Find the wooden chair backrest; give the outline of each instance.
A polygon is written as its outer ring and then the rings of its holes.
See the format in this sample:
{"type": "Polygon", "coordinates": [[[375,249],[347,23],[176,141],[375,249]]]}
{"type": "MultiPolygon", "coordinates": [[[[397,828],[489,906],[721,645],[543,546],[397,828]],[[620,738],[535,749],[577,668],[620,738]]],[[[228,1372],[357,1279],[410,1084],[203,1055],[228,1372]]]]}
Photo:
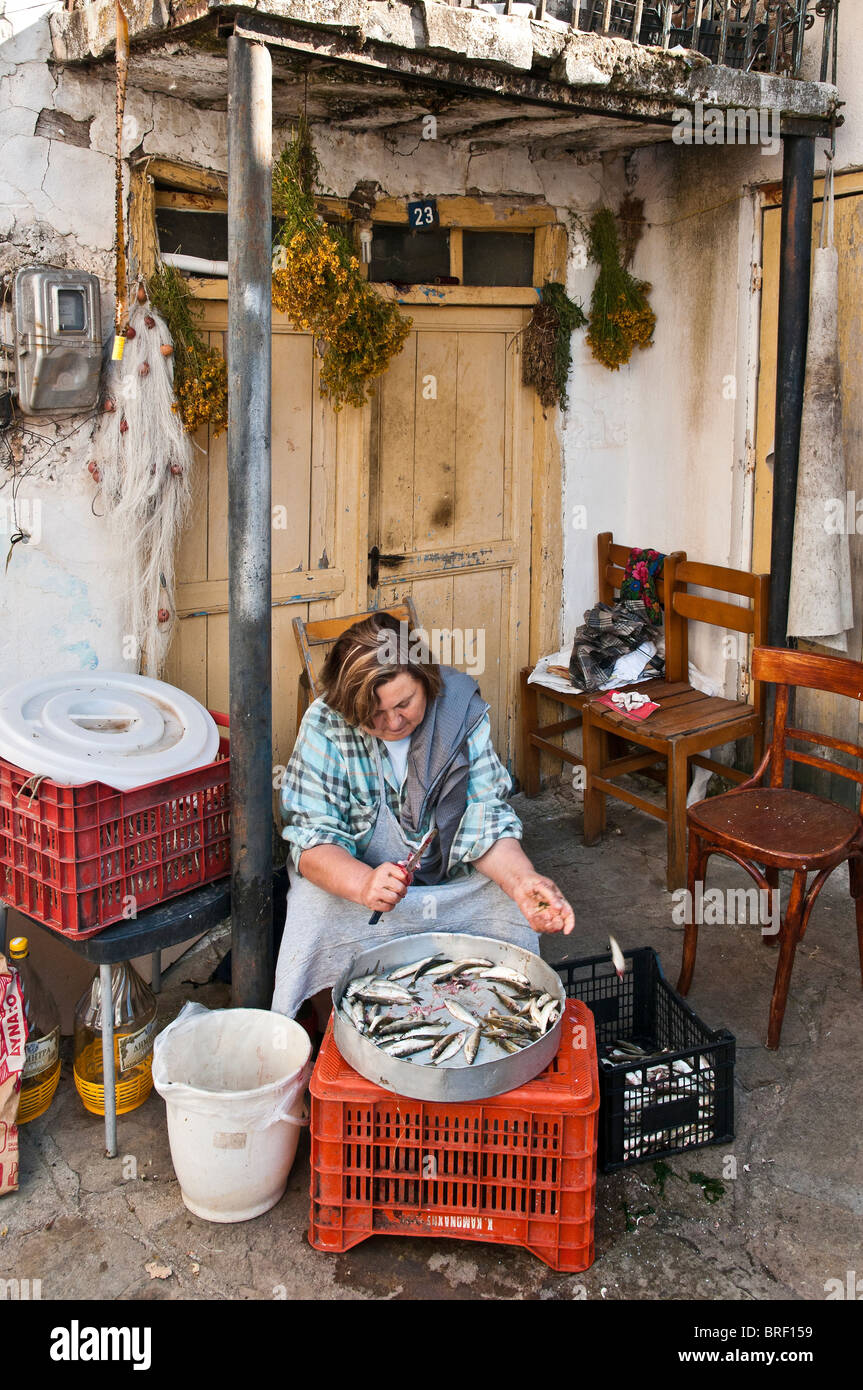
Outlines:
{"type": "MultiPolygon", "coordinates": [[[[763,646],[766,641],[769,576],[686,560],[675,567],[671,597],[666,613],[666,642],[671,644],[674,660],[673,669],[666,658],[666,674],[668,679],[687,681],[688,677],[688,625],[691,620],[751,635],[755,646],[763,646]],[[689,585],[746,598],[748,603],[739,605],[705,595],[689,593],[689,585]]],[[[754,705],[759,712],[763,707],[763,693],[756,680],[754,687],[754,705]]]]}
{"type": "Polygon", "coordinates": [[[785,649],[760,646],[753,651],[753,676],[757,681],[771,683],[777,686],[770,754],[771,761],[770,786],[783,786],[785,761],[798,762],[855,781],[861,788],[860,808],[863,813],[863,771],[786,746],[788,741],[807,743],[841,752],[863,763],[863,746],[788,724],[790,687],[811,688],[863,701],[863,663],[849,658],[818,655],[785,649]]]}
{"type": "MultiPolygon", "coordinates": [[[[312,650],[324,647],[329,648],[345,631],[356,623],[380,613],[387,613],[401,621],[407,622],[412,633],[419,626],[415,607],[412,598],[406,597],[402,603],[387,608],[307,622],[299,618],[293,618],[293,630],[303,667],[301,682],[308,691],[310,700],[316,699],[320,692],[318,675],[313,662],[312,650]]],[[[321,665],[326,654],[319,653],[319,660],[321,665]]]]}

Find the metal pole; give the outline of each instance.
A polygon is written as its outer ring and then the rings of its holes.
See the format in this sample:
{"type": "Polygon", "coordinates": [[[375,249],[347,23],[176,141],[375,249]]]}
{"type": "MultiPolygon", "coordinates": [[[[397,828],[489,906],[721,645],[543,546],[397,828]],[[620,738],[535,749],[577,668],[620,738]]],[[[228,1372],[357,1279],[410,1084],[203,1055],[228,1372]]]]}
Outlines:
{"type": "Polygon", "coordinates": [[[117,1133],[116,1080],[114,1046],[114,1006],[112,988],[112,964],[100,964],[100,973],[102,1050],[103,1066],[103,1087],[105,1122],[105,1138],[106,1156],[112,1158],[117,1156],[117,1133]]]}
{"type": "Polygon", "coordinates": [[[768,620],[768,644],[779,647],[787,645],[787,625],[799,451],[809,317],[814,151],[814,138],[807,136],[784,136],[783,141],[783,178],[781,228],[776,400],[772,513],[771,574],[768,620]]]}
{"type": "Polygon", "coordinates": [[[268,48],[238,37],[228,39],[228,367],[229,373],[228,492],[230,733],[231,756],[232,956],[233,1003],[238,1006],[269,1008],[272,995],[272,845],[271,481],[272,67],[268,48]]]}

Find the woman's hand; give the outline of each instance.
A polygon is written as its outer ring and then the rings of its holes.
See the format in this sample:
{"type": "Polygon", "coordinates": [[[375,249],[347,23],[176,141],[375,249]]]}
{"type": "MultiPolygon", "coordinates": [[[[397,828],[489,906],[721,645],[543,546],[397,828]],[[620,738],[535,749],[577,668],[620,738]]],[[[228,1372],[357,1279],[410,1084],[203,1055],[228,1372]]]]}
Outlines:
{"type": "Polygon", "coordinates": [[[475,867],[498,884],[520,909],[532,930],[538,933],[570,933],[574,927],[574,914],[572,908],[552,880],[538,874],[516,838],[506,837],[500,839],[482,856],[474,861],[475,867]]]}
{"type": "Polygon", "coordinates": [[[574,914],[572,908],[552,880],[536,873],[523,875],[511,886],[510,895],[525,917],[532,930],[538,933],[559,933],[568,934],[574,929],[574,914]]]}
{"type": "Polygon", "coordinates": [[[411,878],[402,866],[389,862],[385,862],[370,871],[363,888],[362,904],[373,912],[389,912],[405,895],[411,878]]]}

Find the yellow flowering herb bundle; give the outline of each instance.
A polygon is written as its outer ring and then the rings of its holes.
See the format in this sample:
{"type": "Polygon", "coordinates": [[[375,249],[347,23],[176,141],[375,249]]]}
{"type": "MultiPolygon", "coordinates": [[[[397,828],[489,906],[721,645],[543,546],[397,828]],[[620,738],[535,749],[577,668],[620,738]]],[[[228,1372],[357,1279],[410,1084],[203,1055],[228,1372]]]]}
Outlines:
{"type": "Polygon", "coordinates": [[[587,340],[596,359],[611,370],[617,370],[621,364],[629,361],[634,347],[646,348],[652,345],[656,319],[647,298],[652,286],[635,278],[623,265],[614,214],[610,208],[602,207],[592,216],[589,232],[589,258],[600,267],[591,300],[587,340]]]}
{"type": "Polygon", "coordinates": [[[192,433],[200,427],[209,423],[216,437],[227,428],[227,409],[228,391],[226,362],[221,352],[207,343],[199,325],[200,307],[193,298],[186,282],[175,267],[162,263],[146,283],[149,299],[165,320],[173,341],[174,386],[175,408],[187,432],[192,433]]]}
{"type": "Polygon", "coordinates": [[[313,333],[322,352],[320,390],[337,411],[346,404],[361,406],[369,399],[372,382],[386,370],[391,358],[401,351],[412,322],[401,315],[396,305],[384,300],[362,275],[360,265],[346,237],[338,229],[327,226],[317,217],[313,190],[318,168],[305,118],[300,118],[295,135],[275,163],[273,179],[273,214],[282,221],[275,248],[272,294],[274,307],[285,313],[298,330],[313,333]]]}

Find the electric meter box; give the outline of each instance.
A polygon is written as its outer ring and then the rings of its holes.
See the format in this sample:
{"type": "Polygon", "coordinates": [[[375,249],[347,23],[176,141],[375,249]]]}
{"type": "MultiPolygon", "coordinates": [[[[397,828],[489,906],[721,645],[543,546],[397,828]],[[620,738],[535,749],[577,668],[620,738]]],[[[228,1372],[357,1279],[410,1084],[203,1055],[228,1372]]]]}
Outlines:
{"type": "Polygon", "coordinates": [[[15,340],[19,406],[22,413],[61,415],[77,413],[94,408],[98,398],[102,349],[99,280],[91,273],[42,267],[26,267],[17,272],[15,284],[15,340]]]}

